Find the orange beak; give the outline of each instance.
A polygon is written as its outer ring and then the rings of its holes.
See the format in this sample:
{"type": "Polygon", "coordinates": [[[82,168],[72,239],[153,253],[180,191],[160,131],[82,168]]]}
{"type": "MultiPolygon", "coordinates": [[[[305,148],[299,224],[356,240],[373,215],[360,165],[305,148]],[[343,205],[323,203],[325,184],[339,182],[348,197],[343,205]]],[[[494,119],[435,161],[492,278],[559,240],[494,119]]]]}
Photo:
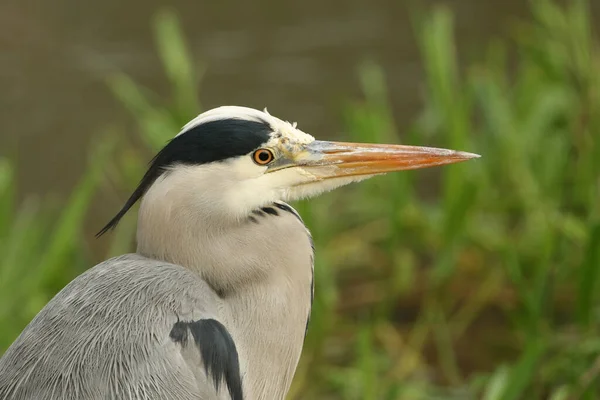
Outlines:
{"type": "Polygon", "coordinates": [[[331,167],[323,178],[329,178],[364,175],[373,175],[396,171],[424,168],[440,165],[456,163],[480,157],[476,154],[444,149],[403,145],[371,144],[319,141],[315,141],[307,146],[304,156],[296,160],[298,166],[307,167],[311,170],[315,167],[331,167]]]}

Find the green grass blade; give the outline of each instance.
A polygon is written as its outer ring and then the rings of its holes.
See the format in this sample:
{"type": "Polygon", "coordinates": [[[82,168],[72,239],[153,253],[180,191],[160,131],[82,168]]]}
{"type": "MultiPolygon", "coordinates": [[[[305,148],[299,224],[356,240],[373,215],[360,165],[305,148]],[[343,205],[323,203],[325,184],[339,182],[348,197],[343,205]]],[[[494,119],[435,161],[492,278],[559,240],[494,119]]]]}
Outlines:
{"type": "Polygon", "coordinates": [[[598,310],[598,299],[600,298],[597,294],[600,287],[598,283],[600,275],[600,224],[596,224],[592,229],[589,237],[584,259],[579,272],[579,284],[578,313],[579,323],[584,327],[589,327],[594,320],[593,316],[598,310]]]}

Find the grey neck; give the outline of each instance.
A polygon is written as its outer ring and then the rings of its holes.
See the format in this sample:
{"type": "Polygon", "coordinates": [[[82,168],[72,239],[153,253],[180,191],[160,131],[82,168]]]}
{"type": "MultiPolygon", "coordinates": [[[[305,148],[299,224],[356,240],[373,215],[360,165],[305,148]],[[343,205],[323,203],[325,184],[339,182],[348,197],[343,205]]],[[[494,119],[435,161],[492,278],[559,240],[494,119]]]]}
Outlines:
{"type": "Polygon", "coordinates": [[[283,399],[290,386],[300,355],[312,301],[313,263],[313,248],[309,232],[293,209],[284,203],[276,203],[254,211],[238,224],[225,228],[205,227],[200,219],[177,214],[173,208],[154,210],[142,203],[138,232],[138,253],[184,266],[196,272],[214,288],[222,299],[219,309],[223,324],[229,329],[238,349],[246,399],[283,399]]]}

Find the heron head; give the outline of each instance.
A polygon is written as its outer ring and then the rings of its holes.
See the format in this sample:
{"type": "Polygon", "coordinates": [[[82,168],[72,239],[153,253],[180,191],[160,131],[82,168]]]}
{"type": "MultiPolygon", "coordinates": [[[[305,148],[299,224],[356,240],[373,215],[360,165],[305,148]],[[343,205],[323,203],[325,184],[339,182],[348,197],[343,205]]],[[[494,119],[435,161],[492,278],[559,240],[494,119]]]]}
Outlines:
{"type": "Polygon", "coordinates": [[[368,144],[321,141],[302,131],[294,124],[278,119],[267,112],[244,107],[224,106],[203,113],[185,125],[177,136],[173,139],[156,155],[141,183],[120,212],[100,233],[112,228],[134,203],[150,191],[155,199],[173,198],[169,207],[177,207],[178,201],[185,202],[185,207],[192,206],[204,214],[222,220],[239,220],[258,208],[278,200],[291,201],[314,196],[332,189],[377,175],[395,171],[421,168],[464,161],[478,156],[470,153],[434,148],[385,144],[368,144]]]}

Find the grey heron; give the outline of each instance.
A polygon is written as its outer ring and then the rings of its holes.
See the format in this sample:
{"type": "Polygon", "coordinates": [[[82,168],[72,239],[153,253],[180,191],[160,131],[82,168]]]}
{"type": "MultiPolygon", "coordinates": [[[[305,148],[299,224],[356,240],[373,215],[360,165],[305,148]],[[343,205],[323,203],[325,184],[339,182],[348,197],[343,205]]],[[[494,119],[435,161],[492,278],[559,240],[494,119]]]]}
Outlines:
{"type": "Polygon", "coordinates": [[[313,300],[313,241],[299,214],[285,202],[310,197],[341,186],[387,172],[453,163],[478,157],[470,153],[441,149],[397,145],[363,144],[320,141],[291,124],[262,111],[243,107],[225,106],[205,112],[188,123],[151,161],[149,168],[124,206],[99,234],[109,231],[139,199],[137,252],[106,260],[75,278],[40,311],[0,359],[0,400],[200,399],[266,400],[285,398],[301,354],[313,300]]]}

